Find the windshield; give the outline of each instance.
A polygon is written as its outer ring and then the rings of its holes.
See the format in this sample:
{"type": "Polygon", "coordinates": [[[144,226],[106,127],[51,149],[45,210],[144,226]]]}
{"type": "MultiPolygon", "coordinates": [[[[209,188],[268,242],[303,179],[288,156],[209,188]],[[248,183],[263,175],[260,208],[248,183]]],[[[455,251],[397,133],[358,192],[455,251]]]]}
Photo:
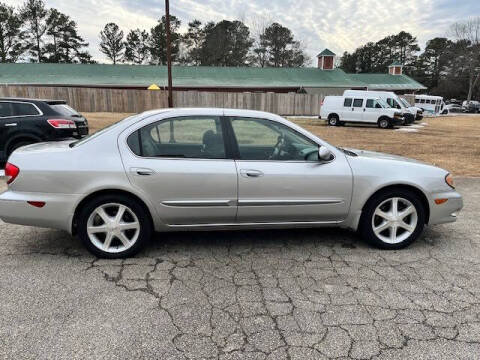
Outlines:
{"type": "Polygon", "coordinates": [[[81,115],[75,110],[69,106],[65,104],[57,104],[53,105],[50,105],[51,108],[62,115],[67,116],[80,117],[81,115]]]}
{"type": "Polygon", "coordinates": [[[71,147],[75,147],[81,145],[86,142],[101,135],[102,134],[115,127],[124,121],[125,121],[134,117],[138,115],[132,115],[116,122],[94,133],[84,137],[81,139],[73,142],[68,145],[71,147]]]}
{"type": "Polygon", "coordinates": [[[391,108],[391,107],[387,102],[382,99],[378,98],[377,100],[376,98],[376,102],[380,104],[383,108],[391,108]]]}
{"type": "Polygon", "coordinates": [[[402,98],[399,98],[402,103],[407,107],[411,107],[411,106],[406,99],[402,98]]]}

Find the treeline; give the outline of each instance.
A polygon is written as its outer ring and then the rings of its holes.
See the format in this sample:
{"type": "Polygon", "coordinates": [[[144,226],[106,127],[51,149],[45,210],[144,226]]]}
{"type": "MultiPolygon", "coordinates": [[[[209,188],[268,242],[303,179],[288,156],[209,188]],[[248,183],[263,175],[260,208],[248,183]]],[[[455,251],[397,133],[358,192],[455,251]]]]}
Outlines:
{"type": "Polygon", "coordinates": [[[358,73],[385,73],[392,62],[398,61],[404,64],[404,72],[427,87],[430,93],[442,96],[446,98],[469,99],[480,97],[480,17],[453,24],[449,31],[449,37],[437,37],[427,41],[425,49],[421,51],[416,38],[412,35],[403,31],[396,35],[390,35],[377,42],[370,42],[358,48],[353,53],[345,52],[340,60],[340,67],[347,72],[358,73]]]}
{"type": "MultiPolygon", "coordinates": [[[[295,40],[291,30],[277,23],[272,23],[264,27],[257,37],[252,35],[248,26],[239,20],[201,23],[198,19],[188,23],[188,30],[183,34],[179,32],[181,22],[176,16],[170,15],[171,41],[172,62],[187,65],[218,66],[242,66],[301,67],[306,65],[311,61],[303,50],[300,41],[295,40]]],[[[108,23],[100,33],[100,51],[114,63],[121,62],[136,64],[150,64],[165,65],[167,61],[166,44],[166,18],[164,15],[154,27],[148,31],[144,29],[137,29],[129,31],[126,36],[116,23],[108,23]]]]}
{"type": "MultiPolygon", "coordinates": [[[[252,35],[250,28],[241,21],[224,21],[202,23],[196,19],[188,23],[188,30],[184,33],[180,33],[181,20],[172,15],[170,21],[173,62],[179,64],[213,66],[248,66],[299,67],[307,65],[311,61],[304,51],[301,42],[295,39],[291,30],[275,22],[269,23],[265,21],[257,23],[252,35]]],[[[67,15],[53,8],[47,8],[43,0],[28,0],[18,9],[0,2],[0,62],[94,63],[88,49],[88,43],[79,35],[77,23],[67,15]]],[[[99,35],[100,39],[99,50],[114,63],[147,64],[166,65],[166,19],[164,15],[152,29],[136,29],[125,33],[116,23],[107,23],[99,35]]]]}
{"type": "Polygon", "coordinates": [[[37,62],[90,63],[93,59],[86,49],[89,45],[78,33],[77,23],[68,16],[55,9],[47,9],[43,0],[28,0],[18,9],[0,2],[0,62],[32,61],[37,62]]]}

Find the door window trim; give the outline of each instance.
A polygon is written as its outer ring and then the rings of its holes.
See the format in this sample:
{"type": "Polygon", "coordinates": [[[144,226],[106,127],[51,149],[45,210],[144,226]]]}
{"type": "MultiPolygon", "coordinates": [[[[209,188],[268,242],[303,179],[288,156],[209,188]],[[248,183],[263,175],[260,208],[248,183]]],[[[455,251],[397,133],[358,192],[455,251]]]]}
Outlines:
{"type": "Polygon", "coordinates": [[[34,117],[43,116],[44,114],[38,107],[36,104],[29,102],[18,101],[0,100],[0,103],[14,103],[27,104],[31,105],[37,110],[38,114],[32,115],[22,115],[4,116],[0,116],[0,119],[18,118],[23,117],[34,117]]]}
{"type": "MultiPolygon", "coordinates": [[[[221,115],[205,115],[188,115],[169,117],[164,118],[159,120],[155,120],[144,125],[139,127],[135,127],[135,129],[126,133],[123,140],[124,146],[129,150],[130,154],[139,159],[171,160],[196,161],[229,161],[233,160],[233,156],[229,151],[231,145],[227,146],[227,131],[225,123],[225,117],[221,115]],[[211,119],[218,118],[222,129],[222,136],[224,145],[225,157],[223,158],[204,158],[200,157],[192,158],[165,156],[149,157],[151,156],[142,156],[135,154],[128,144],[128,139],[133,133],[138,132],[145,127],[150,126],[154,124],[172,121],[176,119],[189,118],[193,117],[200,118],[207,118],[211,119]]],[[[143,154],[143,149],[139,151],[143,154]]]]}
{"type": "Polygon", "coordinates": [[[224,116],[228,129],[228,133],[229,141],[234,148],[234,157],[231,158],[232,160],[246,162],[261,162],[284,163],[300,163],[315,164],[319,165],[326,164],[333,162],[336,158],[335,154],[331,151],[332,155],[332,159],[328,161],[318,160],[319,161],[296,160],[286,160],[264,159],[241,159],[240,152],[238,144],[235,133],[233,129],[232,122],[232,118],[252,119],[268,121],[276,124],[280,124],[287,127],[290,130],[294,132],[298,135],[309,140],[318,145],[318,147],[326,145],[320,144],[315,140],[308,137],[287,125],[277,121],[265,118],[248,116],[224,116]]]}

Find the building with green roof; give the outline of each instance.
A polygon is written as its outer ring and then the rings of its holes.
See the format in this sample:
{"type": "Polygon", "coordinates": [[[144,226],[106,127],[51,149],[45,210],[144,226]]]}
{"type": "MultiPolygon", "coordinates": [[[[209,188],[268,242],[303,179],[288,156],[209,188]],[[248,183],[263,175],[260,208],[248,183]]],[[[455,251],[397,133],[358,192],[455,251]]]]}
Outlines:
{"type": "MultiPolygon", "coordinates": [[[[310,93],[321,93],[325,95],[340,94],[346,89],[369,89],[408,92],[413,92],[425,89],[423,85],[402,74],[347,74],[343,70],[333,67],[334,53],[327,49],[318,54],[320,66],[316,68],[283,68],[231,67],[181,66],[172,66],[173,84],[175,90],[223,91],[230,92],[296,92],[302,89],[310,93]]],[[[9,85],[112,88],[128,88],[145,89],[154,83],[162,88],[167,87],[167,66],[139,65],[73,64],[19,63],[2,63],[0,67],[0,85],[9,85]]]]}

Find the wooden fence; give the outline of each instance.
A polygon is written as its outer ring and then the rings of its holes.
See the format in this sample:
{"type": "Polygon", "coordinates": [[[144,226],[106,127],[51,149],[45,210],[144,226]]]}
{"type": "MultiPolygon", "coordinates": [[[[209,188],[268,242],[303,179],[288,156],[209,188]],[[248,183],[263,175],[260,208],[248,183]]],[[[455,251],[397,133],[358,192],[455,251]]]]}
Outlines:
{"type": "MultiPolygon", "coordinates": [[[[81,112],[111,112],[136,113],[147,110],[167,107],[167,92],[162,90],[155,91],[143,90],[90,88],[74,87],[51,87],[8,85],[1,85],[0,90],[0,96],[21,97],[44,99],[58,99],[65,100],[74,108],[81,112]]],[[[319,94],[272,93],[250,93],[187,91],[173,91],[174,107],[215,107],[247,109],[266,111],[282,115],[318,115],[320,111],[320,103],[325,95],[319,94]]]]}

